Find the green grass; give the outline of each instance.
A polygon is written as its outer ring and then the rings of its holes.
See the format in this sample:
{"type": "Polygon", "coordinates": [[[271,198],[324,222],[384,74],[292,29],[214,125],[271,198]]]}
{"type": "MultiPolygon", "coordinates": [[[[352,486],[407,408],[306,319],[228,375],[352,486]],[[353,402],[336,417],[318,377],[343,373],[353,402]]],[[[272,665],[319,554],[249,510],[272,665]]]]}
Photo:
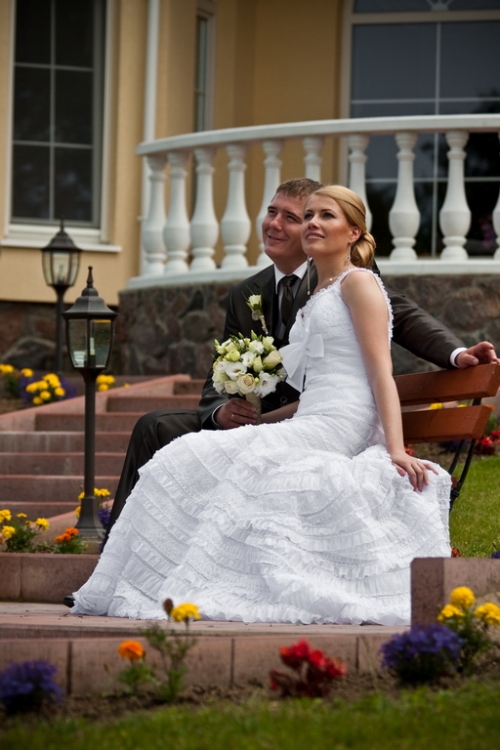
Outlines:
{"type": "Polygon", "coordinates": [[[450,528],[452,544],[460,550],[464,556],[489,557],[493,550],[492,543],[500,538],[500,457],[493,456],[473,462],[461,493],[453,508],[450,519],[450,528]]]}
{"type": "Polygon", "coordinates": [[[277,703],[249,703],[244,706],[213,707],[196,712],[176,707],[135,715],[112,724],[102,724],[79,721],[61,720],[28,728],[20,721],[0,738],[1,750],[88,750],[148,750],[170,748],[177,750],[276,750],[280,749],[381,750],[396,748],[403,750],[452,750],[472,747],[476,750],[490,750],[500,735],[500,685],[496,683],[470,684],[454,691],[432,692],[426,689],[403,693],[398,702],[376,694],[351,704],[340,701],[328,704],[317,701],[292,701],[277,703]]]}

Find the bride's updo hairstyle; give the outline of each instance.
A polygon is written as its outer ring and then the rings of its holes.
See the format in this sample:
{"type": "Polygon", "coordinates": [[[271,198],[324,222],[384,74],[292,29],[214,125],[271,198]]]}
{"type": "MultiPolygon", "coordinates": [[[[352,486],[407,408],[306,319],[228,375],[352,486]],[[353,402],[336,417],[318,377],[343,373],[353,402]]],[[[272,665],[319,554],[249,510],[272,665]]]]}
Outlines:
{"type": "Polygon", "coordinates": [[[356,193],[348,188],[340,185],[327,185],[316,190],[312,195],[321,195],[335,200],[343,212],[349,224],[360,229],[361,234],[358,240],[351,245],[351,261],[355,266],[365,268],[372,268],[376,244],[372,235],[367,231],[366,224],[366,211],[364,203],[356,193]]]}

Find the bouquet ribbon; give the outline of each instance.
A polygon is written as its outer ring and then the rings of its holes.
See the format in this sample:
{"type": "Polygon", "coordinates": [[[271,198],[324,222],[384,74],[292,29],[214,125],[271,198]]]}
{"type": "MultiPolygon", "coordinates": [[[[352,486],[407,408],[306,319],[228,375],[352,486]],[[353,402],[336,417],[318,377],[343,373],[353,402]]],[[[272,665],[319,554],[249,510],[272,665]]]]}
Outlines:
{"type": "Polygon", "coordinates": [[[324,355],[324,348],[322,334],[314,334],[308,338],[304,346],[304,342],[290,344],[280,349],[280,353],[283,359],[283,364],[287,373],[287,382],[300,393],[303,389],[306,366],[308,358],[322,358],[324,355]]]}

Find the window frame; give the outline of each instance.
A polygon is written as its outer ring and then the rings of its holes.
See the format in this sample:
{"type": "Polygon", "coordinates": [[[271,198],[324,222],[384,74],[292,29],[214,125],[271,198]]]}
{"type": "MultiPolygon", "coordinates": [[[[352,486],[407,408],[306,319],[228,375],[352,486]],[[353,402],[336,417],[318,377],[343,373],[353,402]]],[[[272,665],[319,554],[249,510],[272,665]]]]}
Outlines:
{"type": "Polygon", "coordinates": [[[195,72],[195,79],[193,83],[193,128],[194,132],[203,132],[213,129],[214,119],[215,62],[216,0],[198,0],[196,8],[196,49],[195,72]],[[203,116],[205,126],[202,131],[197,129],[197,84],[199,44],[198,43],[198,19],[203,18],[207,24],[205,60],[205,82],[203,116]]]}
{"type": "MultiPolygon", "coordinates": [[[[104,14],[105,24],[103,44],[102,79],[103,91],[100,92],[101,112],[101,137],[97,146],[97,159],[100,155],[100,170],[94,170],[93,187],[100,184],[99,196],[94,194],[93,201],[98,201],[99,211],[99,219],[97,227],[90,227],[88,223],[67,222],[67,226],[75,243],[85,250],[111,252],[121,252],[121,247],[110,243],[108,235],[109,220],[110,160],[111,132],[111,111],[114,22],[116,15],[116,0],[107,0],[104,14]]],[[[11,0],[8,101],[7,120],[7,139],[5,201],[5,214],[3,238],[0,242],[0,247],[39,248],[48,243],[56,231],[59,222],[55,220],[51,223],[28,219],[24,222],[12,220],[13,121],[14,109],[15,39],[16,0],[11,0]]]]}

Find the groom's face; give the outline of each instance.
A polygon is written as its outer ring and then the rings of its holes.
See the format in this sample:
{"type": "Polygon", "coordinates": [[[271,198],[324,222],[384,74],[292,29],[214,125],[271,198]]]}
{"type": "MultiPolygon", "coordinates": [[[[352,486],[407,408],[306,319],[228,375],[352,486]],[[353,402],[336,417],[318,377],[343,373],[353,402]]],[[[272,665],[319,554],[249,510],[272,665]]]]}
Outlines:
{"type": "Polygon", "coordinates": [[[269,258],[275,263],[279,270],[286,274],[291,273],[305,261],[307,257],[302,248],[301,229],[305,199],[287,196],[278,192],[269,205],[262,227],[265,251],[269,258]]]}

